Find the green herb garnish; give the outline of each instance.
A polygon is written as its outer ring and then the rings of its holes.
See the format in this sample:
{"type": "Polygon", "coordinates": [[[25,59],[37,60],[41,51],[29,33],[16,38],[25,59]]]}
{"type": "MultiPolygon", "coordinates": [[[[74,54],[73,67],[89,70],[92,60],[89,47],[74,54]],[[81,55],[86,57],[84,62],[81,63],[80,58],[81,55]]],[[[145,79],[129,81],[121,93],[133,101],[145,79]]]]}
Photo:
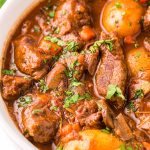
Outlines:
{"type": "Polygon", "coordinates": [[[57,44],[57,45],[62,47],[65,46],[65,42],[64,42],[60,39],[55,37],[47,36],[45,36],[44,39],[45,40],[51,41],[53,43],[57,44]]]}
{"type": "Polygon", "coordinates": [[[77,42],[73,41],[68,41],[70,42],[67,42],[64,50],[65,52],[70,51],[74,52],[78,50],[79,48],[79,46],[77,42]]]}
{"type": "Polygon", "coordinates": [[[128,146],[127,148],[125,144],[121,144],[119,148],[115,149],[118,150],[133,150],[132,147],[128,146]]]}
{"type": "Polygon", "coordinates": [[[38,33],[39,31],[40,33],[40,27],[36,25],[34,25],[33,29],[34,27],[34,32],[38,33]]]}
{"type": "Polygon", "coordinates": [[[113,45],[113,40],[98,40],[100,41],[96,41],[89,49],[91,53],[95,53],[99,48],[101,45],[106,45],[107,47],[110,52],[112,51],[114,46],[113,45]]]}
{"type": "Polygon", "coordinates": [[[25,107],[30,104],[31,104],[32,100],[33,99],[29,96],[22,96],[24,97],[20,97],[18,100],[19,104],[19,107],[25,107]]]}
{"type": "Polygon", "coordinates": [[[123,5],[119,2],[116,2],[115,4],[116,8],[121,8],[122,6],[123,5]]]}
{"type": "Polygon", "coordinates": [[[134,99],[140,98],[144,96],[144,92],[143,89],[140,89],[136,90],[134,97],[134,99]]]}
{"type": "Polygon", "coordinates": [[[70,107],[71,103],[72,104],[78,103],[77,102],[79,99],[80,95],[79,94],[75,94],[73,95],[72,95],[68,97],[66,97],[64,104],[64,108],[66,108],[70,107]]]}
{"type": "Polygon", "coordinates": [[[106,128],[101,130],[101,131],[106,133],[109,134],[111,133],[111,131],[107,126],[106,128]]]}
{"type": "Polygon", "coordinates": [[[42,79],[38,82],[40,90],[40,91],[44,93],[46,93],[49,89],[47,85],[46,84],[44,79],[42,79]]]}
{"type": "Polygon", "coordinates": [[[138,110],[134,107],[136,106],[134,104],[131,100],[127,106],[128,111],[129,110],[133,110],[131,111],[135,112],[138,110]]]}
{"type": "Polygon", "coordinates": [[[122,93],[121,89],[116,85],[110,84],[108,87],[106,98],[106,99],[110,100],[113,96],[123,98],[121,99],[125,100],[125,98],[123,94],[122,93]]]}
{"type": "Polygon", "coordinates": [[[2,70],[2,73],[6,75],[14,75],[15,74],[15,70],[9,70],[6,69],[2,70]]]}
{"type": "Polygon", "coordinates": [[[51,17],[49,18],[54,18],[55,14],[55,11],[50,11],[49,16],[51,17]]]}
{"type": "Polygon", "coordinates": [[[32,114],[36,115],[40,113],[43,113],[43,110],[39,109],[34,109],[32,112],[32,114]]]}
{"type": "Polygon", "coordinates": [[[82,83],[75,79],[71,82],[71,86],[78,87],[76,86],[82,85],[82,83]]]}
{"type": "Polygon", "coordinates": [[[55,149],[57,150],[63,150],[63,146],[61,144],[60,146],[55,149]]]}
{"type": "Polygon", "coordinates": [[[58,107],[53,105],[53,106],[50,107],[50,110],[57,111],[58,109],[58,107]]]}

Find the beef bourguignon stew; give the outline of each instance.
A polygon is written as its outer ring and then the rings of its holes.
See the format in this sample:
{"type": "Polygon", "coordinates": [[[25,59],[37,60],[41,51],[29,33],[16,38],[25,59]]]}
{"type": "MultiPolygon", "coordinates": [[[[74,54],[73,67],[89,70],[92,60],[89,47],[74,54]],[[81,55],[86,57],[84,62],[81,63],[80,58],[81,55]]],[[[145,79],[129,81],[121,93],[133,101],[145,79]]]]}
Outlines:
{"type": "Polygon", "coordinates": [[[12,118],[23,135],[41,150],[150,150],[150,0],[50,0],[46,0],[38,5],[24,20],[13,36],[3,64],[2,75],[2,95],[12,118]]]}

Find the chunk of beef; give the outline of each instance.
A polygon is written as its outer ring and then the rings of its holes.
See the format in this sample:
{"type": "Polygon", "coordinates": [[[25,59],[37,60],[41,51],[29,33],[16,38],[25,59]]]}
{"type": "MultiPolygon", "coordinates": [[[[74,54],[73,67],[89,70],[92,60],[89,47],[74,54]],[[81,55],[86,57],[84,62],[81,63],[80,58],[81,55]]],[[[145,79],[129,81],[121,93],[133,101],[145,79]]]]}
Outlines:
{"type": "Polygon", "coordinates": [[[66,81],[67,83],[66,79],[67,81],[65,73],[66,67],[62,64],[58,62],[59,63],[56,63],[53,69],[47,74],[46,81],[47,86],[51,89],[56,89],[58,87],[62,80],[66,81]]]}
{"type": "Polygon", "coordinates": [[[82,39],[80,37],[77,31],[72,31],[72,32],[67,34],[60,37],[64,42],[74,41],[74,42],[78,43],[79,49],[83,47],[84,43],[82,39]]]}
{"type": "Polygon", "coordinates": [[[3,83],[2,91],[2,95],[5,100],[13,100],[17,99],[20,95],[24,94],[28,89],[29,91],[30,85],[31,87],[32,80],[27,78],[16,76],[5,75],[2,79],[2,85],[3,83]]]}
{"type": "Polygon", "coordinates": [[[99,108],[101,111],[103,120],[106,126],[112,128],[113,129],[114,128],[114,124],[113,120],[115,116],[115,114],[107,103],[106,100],[103,99],[98,101],[98,106],[101,108],[99,108]]]}
{"type": "Polygon", "coordinates": [[[59,6],[56,10],[55,19],[54,17],[53,27],[59,27],[60,30],[59,35],[64,35],[70,32],[72,31],[70,30],[77,30],[81,27],[83,26],[91,23],[91,18],[89,14],[89,9],[87,5],[84,0],[79,0],[81,1],[75,0],[66,0],[63,4],[59,6]]]}
{"type": "Polygon", "coordinates": [[[143,22],[144,29],[145,31],[149,31],[150,29],[150,5],[147,9],[146,13],[144,17],[144,24],[143,22]]]}
{"type": "MultiPolygon", "coordinates": [[[[100,40],[112,40],[113,45],[113,49],[111,51],[108,47],[108,45],[104,44],[103,43],[100,47],[101,53],[101,60],[97,69],[95,76],[95,87],[97,90],[98,95],[105,97],[106,97],[108,87],[110,84],[117,85],[122,91],[122,93],[124,93],[126,84],[127,72],[124,57],[122,49],[120,45],[119,40],[114,34],[106,35],[106,34],[102,32],[100,40]]],[[[121,102],[120,100],[117,102],[121,102]]],[[[118,104],[119,105],[122,105],[123,103],[122,104],[118,104]]],[[[116,105],[117,106],[117,103],[116,105]]],[[[119,107],[121,106],[118,106],[119,107]]]]}
{"type": "Polygon", "coordinates": [[[131,78],[131,81],[129,87],[129,98],[130,100],[133,99],[141,98],[145,96],[150,93],[150,70],[146,70],[148,71],[139,72],[139,74],[135,77],[131,78]],[[141,93],[138,97],[137,93],[139,91],[141,91],[141,93]]]}
{"type": "Polygon", "coordinates": [[[21,37],[14,42],[15,49],[14,54],[15,59],[15,63],[19,70],[20,71],[26,74],[31,75],[34,79],[38,79],[45,75],[46,74],[48,70],[48,66],[44,61],[45,59],[49,59],[52,57],[50,56],[43,55],[38,51],[37,46],[37,44],[35,39],[31,36],[30,35],[26,35],[21,37]]]}
{"type": "Polygon", "coordinates": [[[89,74],[93,76],[96,70],[99,60],[98,57],[99,59],[99,50],[98,48],[95,52],[91,52],[89,49],[91,45],[92,47],[93,42],[92,44],[86,46],[85,55],[85,64],[87,71],[88,69],[89,74]]]}
{"type": "MultiPolygon", "coordinates": [[[[138,120],[137,125],[138,128],[146,131],[148,136],[149,135],[150,135],[150,100],[149,98],[145,98],[145,99],[138,100],[134,100],[134,106],[136,109],[135,116],[138,120]]],[[[150,136],[148,137],[150,138],[150,136]]]]}
{"type": "Polygon", "coordinates": [[[84,64],[85,56],[82,54],[80,54],[76,52],[75,53],[73,52],[68,52],[64,55],[63,55],[62,59],[61,57],[59,61],[66,66],[67,70],[66,73],[69,78],[70,76],[69,74],[68,76],[69,71],[70,72],[74,73],[70,75],[73,77],[79,80],[80,80],[82,76],[85,69],[84,64]]]}
{"type": "Polygon", "coordinates": [[[55,43],[49,42],[51,41],[44,39],[46,38],[42,38],[39,43],[38,47],[40,52],[46,54],[47,55],[54,56],[58,54],[62,51],[62,47],[59,46],[55,43]]]}
{"type": "Polygon", "coordinates": [[[116,120],[114,120],[115,130],[116,135],[118,135],[123,141],[127,141],[133,138],[133,135],[131,130],[130,127],[129,127],[127,122],[126,121],[124,116],[122,116],[124,115],[120,113],[116,118],[116,120]]]}
{"type": "Polygon", "coordinates": [[[96,102],[93,98],[93,100],[87,101],[82,102],[77,108],[77,110],[75,112],[76,116],[76,120],[80,123],[81,126],[92,127],[96,127],[100,126],[101,122],[100,123],[102,116],[102,115],[100,111],[99,112],[98,107],[96,102]]]}
{"type": "Polygon", "coordinates": [[[59,116],[56,115],[55,112],[50,110],[51,103],[50,103],[52,99],[51,95],[47,94],[33,93],[35,94],[29,94],[17,100],[14,105],[15,114],[21,129],[23,133],[26,133],[27,138],[28,136],[33,138],[35,142],[43,143],[48,142],[53,139],[58,129],[59,123],[59,116]]]}
{"type": "Polygon", "coordinates": [[[146,37],[144,40],[144,46],[149,52],[150,50],[150,37],[146,37]]]}
{"type": "Polygon", "coordinates": [[[150,120],[150,116],[149,118],[150,110],[150,100],[147,98],[143,98],[145,99],[138,99],[130,101],[130,102],[127,106],[126,111],[125,111],[128,116],[129,116],[127,121],[128,123],[128,124],[133,131],[133,133],[136,139],[141,142],[145,141],[149,141],[150,139],[150,122],[149,124],[150,120]],[[130,124],[130,122],[133,118],[134,122],[134,126],[132,121],[132,124],[130,124]]]}

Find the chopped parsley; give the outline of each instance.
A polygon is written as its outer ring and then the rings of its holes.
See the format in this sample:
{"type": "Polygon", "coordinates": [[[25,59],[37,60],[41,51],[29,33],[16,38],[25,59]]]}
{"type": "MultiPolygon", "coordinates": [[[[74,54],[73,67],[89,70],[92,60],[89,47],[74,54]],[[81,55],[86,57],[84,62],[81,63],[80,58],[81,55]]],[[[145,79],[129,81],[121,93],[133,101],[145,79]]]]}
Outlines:
{"type": "MultiPolygon", "coordinates": [[[[52,42],[53,43],[57,44],[59,46],[64,47],[64,52],[70,51],[73,52],[77,51],[79,48],[79,44],[77,42],[73,41],[71,41],[65,42],[58,38],[49,36],[45,36],[44,40],[47,40],[52,42]]],[[[59,33],[60,32],[60,28],[58,28],[55,30],[55,34],[56,32],[59,33]]]]}
{"type": "Polygon", "coordinates": [[[79,44],[77,42],[73,41],[68,41],[66,44],[65,48],[64,49],[65,52],[70,51],[74,52],[78,50],[79,48],[79,44]]]}
{"type": "Polygon", "coordinates": [[[19,107],[25,107],[30,104],[31,104],[32,100],[33,99],[29,96],[22,96],[24,97],[20,97],[18,100],[19,104],[19,107]]]}
{"type": "Polygon", "coordinates": [[[137,110],[135,107],[134,103],[131,101],[130,101],[127,106],[128,111],[129,110],[132,110],[134,112],[138,111],[137,110]]]}
{"type": "Polygon", "coordinates": [[[55,11],[50,11],[49,16],[51,17],[49,18],[54,18],[55,14],[55,11]]]}
{"type": "Polygon", "coordinates": [[[75,79],[73,81],[72,79],[71,86],[72,86],[76,87],[80,85],[82,85],[82,83],[75,79]]]}
{"type": "Polygon", "coordinates": [[[82,96],[78,94],[74,94],[74,92],[68,90],[68,91],[65,92],[66,96],[64,103],[64,108],[69,108],[71,104],[74,104],[81,100],[87,100],[91,99],[91,95],[88,93],[86,93],[83,95],[82,96]]]}
{"type": "Polygon", "coordinates": [[[98,40],[100,41],[96,41],[89,49],[91,53],[95,53],[99,48],[101,45],[106,45],[109,51],[111,52],[113,49],[114,45],[113,44],[113,40],[98,40]]]}
{"type": "Polygon", "coordinates": [[[91,99],[91,95],[88,93],[83,94],[85,95],[80,96],[80,100],[85,100],[83,99],[90,100],[91,99]]]}
{"type": "Polygon", "coordinates": [[[141,54],[141,52],[136,52],[135,56],[136,60],[138,58],[140,58],[141,54]]]}
{"type": "Polygon", "coordinates": [[[43,110],[39,109],[34,109],[32,112],[33,115],[38,115],[39,113],[43,113],[43,110]]]}
{"type": "Polygon", "coordinates": [[[107,127],[106,128],[101,130],[101,131],[106,133],[109,134],[111,133],[111,129],[107,127]]]}
{"type": "Polygon", "coordinates": [[[78,60],[76,60],[71,64],[70,65],[66,71],[65,72],[66,76],[70,78],[72,79],[70,80],[73,80],[73,76],[78,73],[77,72],[75,69],[75,67],[79,66],[79,64],[78,60]]]}
{"type": "Polygon", "coordinates": [[[14,75],[15,74],[15,70],[9,70],[6,69],[2,70],[2,73],[6,75],[14,75]]]}
{"type": "Polygon", "coordinates": [[[121,144],[119,148],[115,149],[118,150],[133,150],[132,147],[128,146],[127,148],[125,144],[121,144]]]}
{"type": "Polygon", "coordinates": [[[49,89],[47,85],[46,84],[44,79],[41,79],[38,83],[39,87],[41,92],[46,93],[49,89]]]}
{"type": "Polygon", "coordinates": [[[35,24],[33,28],[35,33],[41,32],[40,31],[40,27],[36,25],[35,24]]]}
{"type": "Polygon", "coordinates": [[[57,150],[63,150],[63,145],[60,145],[60,146],[55,149],[57,150]]]}
{"type": "Polygon", "coordinates": [[[66,96],[64,104],[64,108],[66,108],[70,107],[71,104],[73,104],[77,103],[78,99],[79,101],[80,95],[78,94],[73,94],[75,95],[70,94],[72,95],[67,97],[66,96]]]}
{"type": "Polygon", "coordinates": [[[59,34],[60,33],[60,29],[61,28],[57,27],[54,32],[55,34],[59,34]]]}
{"type": "Polygon", "coordinates": [[[123,98],[121,99],[125,100],[124,94],[123,96],[121,89],[116,85],[112,84],[111,83],[108,87],[106,98],[108,100],[110,100],[113,96],[123,98]]]}
{"type": "Polygon", "coordinates": [[[123,5],[119,2],[116,2],[115,4],[116,8],[121,8],[122,6],[123,5]]]}
{"type": "Polygon", "coordinates": [[[140,98],[144,96],[144,92],[143,89],[140,89],[136,90],[134,97],[134,99],[140,98]]]}
{"type": "Polygon", "coordinates": [[[45,36],[44,39],[45,40],[51,41],[53,43],[57,44],[57,45],[62,47],[65,46],[65,42],[64,42],[60,39],[55,37],[47,36],[45,36]]]}
{"type": "Polygon", "coordinates": [[[57,111],[58,109],[58,107],[53,105],[50,107],[50,110],[57,111]]]}

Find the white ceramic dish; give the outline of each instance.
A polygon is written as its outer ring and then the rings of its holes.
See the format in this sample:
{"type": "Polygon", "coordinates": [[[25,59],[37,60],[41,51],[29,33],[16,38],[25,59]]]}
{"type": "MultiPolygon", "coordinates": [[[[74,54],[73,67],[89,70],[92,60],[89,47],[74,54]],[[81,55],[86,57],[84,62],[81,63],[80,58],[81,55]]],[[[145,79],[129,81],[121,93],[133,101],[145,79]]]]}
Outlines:
{"type": "MultiPolygon", "coordinates": [[[[35,6],[39,4],[42,0],[7,0],[7,1],[4,5],[0,11],[0,68],[1,70],[3,58],[5,58],[6,51],[7,47],[12,35],[15,31],[22,20],[35,6]]],[[[36,150],[37,148],[30,143],[19,131],[12,120],[11,119],[9,115],[6,107],[0,94],[0,127],[10,138],[19,148],[21,150],[36,150]]]]}

